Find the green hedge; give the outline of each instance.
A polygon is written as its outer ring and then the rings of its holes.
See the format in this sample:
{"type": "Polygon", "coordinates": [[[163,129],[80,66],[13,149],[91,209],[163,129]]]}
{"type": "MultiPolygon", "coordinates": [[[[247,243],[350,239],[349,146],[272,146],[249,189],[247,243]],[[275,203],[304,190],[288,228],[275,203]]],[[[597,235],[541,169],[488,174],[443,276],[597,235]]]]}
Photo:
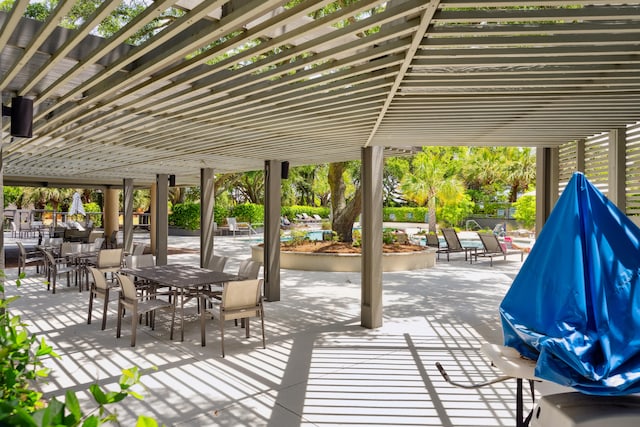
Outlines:
{"type": "Polygon", "coordinates": [[[383,210],[383,220],[393,222],[408,222],[425,223],[427,219],[428,208],[424,207],[385,207],[383,210]]]}
{"type": "Polygon", "coordinates": [[[330,214],[330,209],[327,207],[315,207],[307,206],[294,205],[290,206],[283,206],[281,210],[281,214],[292,220],[296,219],[296,214],[301,215],[299,214],[305,213],[312,217],[315,214],[319,215],[322,218],[328,218],[330,214]]]}

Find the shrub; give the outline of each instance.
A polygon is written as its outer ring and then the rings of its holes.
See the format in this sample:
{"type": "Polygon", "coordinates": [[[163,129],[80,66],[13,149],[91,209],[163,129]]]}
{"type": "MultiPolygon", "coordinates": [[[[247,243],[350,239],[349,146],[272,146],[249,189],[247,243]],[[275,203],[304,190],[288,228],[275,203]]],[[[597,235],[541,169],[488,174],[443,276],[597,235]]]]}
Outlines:
{"type": "Polygon", "coordinates": [[[187,202],[188,203],[176,204],[173,207],[172,212],[169,216],[168,220],[170,225],[190,230],[196,230],[200,228],[200,204],[187,202]]]}
{"type": "Polygon", "coordinates": [[[536,200],[535,196],[531,195],[523,195],[516,201],[514,205],[516,209],[514,216],[516,220],[523,224],[524,227],[530,229],[535,225],[536,215],[536,200]]]}
{"type": "Polygon", "coordinates": [[[102,227],[102,215],[100,206],[94,202],[84,204],[83,206],[87,215],[89,220],[93,222],[95,228],[99,228],[102,227]]]}
{"type": "MultiPolygon", "coordinates": [[[[75,392],[68,390],[62,403],[55,398],[46,403],[42,398],[42,393],[33,389],[35,381],[48,377],[49,369],[43,366],[41,358],[45,356],[59,357],[43,339],[38,342],[35,335],[30,334],[19,316],[11,315],[8,305],[19,297],[2,298],[0,302],[0,426],[32,426],[36,427],[63,426],[98,426],[108,422],[117,422],[117,416],[106,409],[106,405],[121,401],[129,396],[143,398],[130,388],[141,382],[138,367],[124,370],[119,382],[120,392],[105,392],[95,383],[88,388],[99,407],[86,415],[82,410],[75,392]]],[[[157,422],[152,418],[140,416],[137,424],[152,427],[157,426],[157,422]]],[[[4,287],[0,282],[0,292],[4,297],[4,287]]],[[[20,278],[15,284],[20,287],[20,278]]]]}
{"type": "Polygon", "coordinates": [[[237,205],[231,209],[231,214],[228,216],[234,217],[240,222],[247,222],[253,224],[264,223],[264,206],[262,205],[250,203],[246,203],[237,205]]]}

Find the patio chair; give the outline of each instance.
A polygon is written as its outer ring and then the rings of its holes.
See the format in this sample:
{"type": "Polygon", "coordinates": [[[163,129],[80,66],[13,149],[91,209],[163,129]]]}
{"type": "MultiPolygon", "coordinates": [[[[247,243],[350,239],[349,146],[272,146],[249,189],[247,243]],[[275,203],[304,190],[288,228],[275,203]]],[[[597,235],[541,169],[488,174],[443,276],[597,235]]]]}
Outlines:
{"type": "Polygon", "coordinates": [[[520,250],[509,250],[505,245],[500,242],[495,234],[491,233],[477,233],[483,245],[484,252],[476,253],[476,261],[478,257],[488,257],[490,260],[490,266],[492,266],[492,260],[494,256],[502,256],[506,261],[507,255],[520,253],[521,261],[523,261],[524,255],[524,251],[520,250]]]}
{"type": "Polygon", "coordinates": [[[132,255],[140,255],[144,254],[145,247],[147,247],[143,244],[139,243],[135,243],[133,244],[132,255]]]}
{"type": "Polygon", "coordinates": [[[432,231],[431,231],[426,234],[426,245],[429,247],[440,248],[440,241],[436,233],[432,231]]]}
{"type": "Polygon", "coordinates": [[[96,266],[101,272],[106,273],[111,273],[112,275],[116,272],[120,270],[122,263],[122,257],[123,251],[121,247],[116,249],[103,249],[99,251],[97,257],[96,262],[96,266]]]}
{"type": "Polygon", "coordinates": [[[221,353],[223,358],[225,356],[224,347],[224,323],[228,320],[232,320],[243,319],[245,324],[245,334],[246,338],[250,337],[249,319],[252,317],[259,317],[261,321],[262,333],[262,340],[263,348],[266,348],[264,328],[264,313],[261,292],[263,279],[252,279],[254,280],[235,281],[229,282],[224,286],[219,311],[219,317],[221,337],[221,353]]]}
{"type": "Polygon", "coordinates": [[[77,274],[78,266],[73,264],[69,264],[66,258],[55,258],[51,251],[43,251],[47,264],[47,290],[52,289],[52,293],[55,294],[56,288],[57,277],[64,274],[67,274],[67,287],[70,287],[71,277],[71,273],[77,274]]]}
{"type": "Polygon", "coordinates": [[[450,253],[465,253],[465,260],[467,260],[469,255],[467,254],[471,250],[475,250],[478,248],[470,247],[466,247],[462,245],[460,241],[456,231],[452,228],[444,228],[440,231],[442,231],[443,236],[447,245],[446,248],[440,248],[437,252],[439,260],[439,254],[443,253],[447,255],[447,261],[450,261],[450,253]]]}
{"type": "Polygon", "coordinates": [[[149,319],[149,323],[152,330],[155,330],[155,314],[157,310],[164,309],[170,309],[172,313],[170,335],[172,338],[175,322],[175,301],[177,300],[175,290],[169,299],[160,298],[161,294],[146,293],[142,296],[137,292],[136,287],[130,277],[115,272],[115,276],[121,288],[118,309],[118,314],[116,338],[120,338],[121,334],[121,324],[125,308],[131,312],[131,346],[134,347],[136,342],[136,335],[139,318],[142,314],[150,314],[149,319]]]}
{"type": "Polygon", "coordinates": [[[237,222],[236,217],[228,217],[227,220],[228,230],[233,233],[234,237],[236,232],[247,232],[247,234],[253,234],[251,233],[257,234],[257,232],[253,229],[249,223],[243,222],[237,222]]]}
{"type": "MultiPolygon", "coordinates": [[[[209,269],[213,271],[223,272],[226,264],[229,258],[225,256],[214,255],[209,269]]],[[[212,289],[211,286],[208,286],[200,291],[200,294],[209,300],[210,303],[213,298],[218,298],[219,300],[219,295],[221,295],[222,291],[218,289],[212,289]]],[[[188,292],[187,296],[187,300],[196,297],[198,294],[198,292],[188,292]]],[[[200,301],[198,298],[198,312],[200,309],[200,301]]]]}
{"type": "Polygon", "coordinates": [[[39,273],[40,271],[40,265],[43,265],[45,261],[44,257],[41,251],[31,250],[28,251],[25,247],[22,242],[16,241],[19,250],[18,257],[18,271],[19,275],[24,270],[26,274],[26,267],[32,265],[36,265],[36,272],[39,273]]]}
{"type": "Polygon", "coordinates": [[[93,267],[87,267],[93,278],[90,288],[90,292],[88,314],[87,324],[91,324],[92,316],[92,312],[94,299],[102,299],[103,301],[102,322],[101,329],[104,330],[106,326],[106,317],[108,305],[109,302],[112,297],[119,298],[120,288],[117,282],[107,282],[104,273],[93,267]]]}
{"type": "Polygon", "coordinates": [[[225,256],[222,256],[214,255],[212,261],[212,262],[209,268],[210,270],[222,272],[229,258],[225,256]]]}
{"type": "Polygon", "coordinates": [[[103,237],[97,237],[93,242],[95,252],[101,250],[104,244],[105,238],[103,237]]]}
{"type": "Polygon", "coordinates": [[[261,262],[250,260],[252,259],[246,259],[241,261],[239,266],[237,275],[246,279],[257,279],[260,270],[262,266],[261,262]]]}

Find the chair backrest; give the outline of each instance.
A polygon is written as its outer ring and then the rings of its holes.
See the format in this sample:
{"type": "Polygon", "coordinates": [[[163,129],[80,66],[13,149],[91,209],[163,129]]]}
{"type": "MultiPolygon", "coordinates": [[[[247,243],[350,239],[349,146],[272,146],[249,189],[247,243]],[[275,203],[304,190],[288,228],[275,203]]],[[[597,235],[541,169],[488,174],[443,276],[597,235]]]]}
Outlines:
{"type": "Polygon", "coordinates": [[[255,308],[260,304],[262,283],[262,279],[252,279],[254,280],[235,281],[229,282],[224,286],[223,291],[221,307],[221,313],[223,313],[225,319],[229,319],[249,317],[256,315],[250,311],[255,308]],[[244,312],[245,309],[249,311],[244,312]]]}
{"type": "Polygon", "coordinates": [[[62,242],[62,243],[60,247],[60,255],[63,256],[74,253],[80,252],[82,249],[82,244],[79,242],[62,242]]]}
{"type": "Polygon", "coordinates": [[[151,254],[144,254],[142,255],[129,255],[125,257],[125,265],[127,268],[150,267],[155,266],[155,257],[151,254]]]}
{"type": "Polygon", "coordinates": [[[96,237],[93,243],[95,252],[96,251],[99,251],[102,247],[104,243],[105,239],[104,237],[96,237]]]}
{"type": "Polygon", "coordinates": [[[426,242],[427,246],[439,248],[440,246],[440,242],[438,237],[436,233],[434,232],[428,232],[426,235],[426,242]]]}
{"type": "Polygon", "coordinates": [[[143,254],[145,249],[145,245],[141,244],[134,244],[133,246],[132,255],[141,255],[143,254]]]}
{"type": "Polygon", "coordinates": [[[43,251],[46,259],[49,265],[53,268],[56,266],[56,263],[52,253],[48,251],[43,251]]]}
{"type": "Polygon", "coordinates": [[[244,277],[246,279],[257,279],[260,269],[262,265],[260,262],[254,261],[250,259],[245,260],[241,261],[238,271],[238,276],[244,277]]]}
{"type": "Polygon", "coordinates": [[[52,237],[54,238],[50,238],[50,242],[51,246],[57,247],[61,246],[63,242],[63,238],[61,237],[52,237]]]}
{"type": "Polygon", "coordinates": [[[106,279],[103,273],[94,267],[89,267],[89,269],[92,275],[96,288],[104,290],[106,290],[108,287],[106,279]]]}
{"type": "Polygon", "coordinates": [[[226,218],[229,231],[238,231],[238,229],[237,222],[235,217],[228,217],[226,218]]]}
{"type": "Polygon", "coordinates": [[[442,228],[442,232],[446,242],[449,250],[464,250],[457,235],[456,231],[452,228],[442,228]]]}
{"type": "Polygon", "coordinates": [[[123,296],[125,300],[133,301],[137,300],[137,294],[136,290],[135,285],[131,279],[127,276],[119,273],[115,273],[116,278],[121,287],[122,293],[121,295],[123,296]]]}
{"type": "Polygon", "coordinates": [[[19,253],[22,258],[26,258],[26,250],[24,246],[21,241],[16,241],[16,243],[19,249],[19,253]]]}
{"type": "Polygon", "coordinates": [[[497,236],[492,233],[478,233],[484,248],[485,252],[492,253],[505,253],[505,250],[498,239],[497,236]]]}
{"type": "Polygon", "coordinates": [[[99,268],[117,267],[121,265],[122,257],[122,248],[116,249],[103,249],[98,252],[97,260],[96,264],[98,269],[99,268]]]}
{"type": "Polygon", "coordinates": [[[210,268],[210,269],[214,271],[223,272],[226,264],[228,260],[228,257],[214,255],[212,261],[210,268]]]}

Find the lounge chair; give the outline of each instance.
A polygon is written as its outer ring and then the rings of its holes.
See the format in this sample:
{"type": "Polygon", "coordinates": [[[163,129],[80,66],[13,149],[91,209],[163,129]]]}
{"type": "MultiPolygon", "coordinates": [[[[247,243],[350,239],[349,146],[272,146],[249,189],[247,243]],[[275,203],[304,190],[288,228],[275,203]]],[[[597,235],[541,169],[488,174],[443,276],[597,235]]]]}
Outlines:
{"type": "Polygon", "coordinates": [[[505,245],[500,242],[495,234],[491,233],[478,233],[482,243],[484,251],[475,254],[476,261],[478,257],[490,257],[490,264],[492,267],[492,260],[494,256],[502,256],[506,260],[507,255],[520,253],[521,261],[523,261],[524,255],[524,251],[520,250],[509,250],[505,245]]]}
{"type": "Polygon", "coordinates": [[[446,253],[447,257],[447,261],[449,261],[449,257],[451,253],[460,253],[464,252],[465,256],[465,260],[469,260],[469,252],[473,252],[477,251],[477,247],[466,247],[462,245],[460,241],[456,231],[452,228],[445,228],[441,230],[448,247],[438,249],[437,253],[439,258],[439,253],[446,253]]]}
{"type": "Polygon", "coordinates": [[[426,235],[426,245],[429,247],[440,248],[440,241],[436,233],[434,232],[428,232],[426,235]]]}

